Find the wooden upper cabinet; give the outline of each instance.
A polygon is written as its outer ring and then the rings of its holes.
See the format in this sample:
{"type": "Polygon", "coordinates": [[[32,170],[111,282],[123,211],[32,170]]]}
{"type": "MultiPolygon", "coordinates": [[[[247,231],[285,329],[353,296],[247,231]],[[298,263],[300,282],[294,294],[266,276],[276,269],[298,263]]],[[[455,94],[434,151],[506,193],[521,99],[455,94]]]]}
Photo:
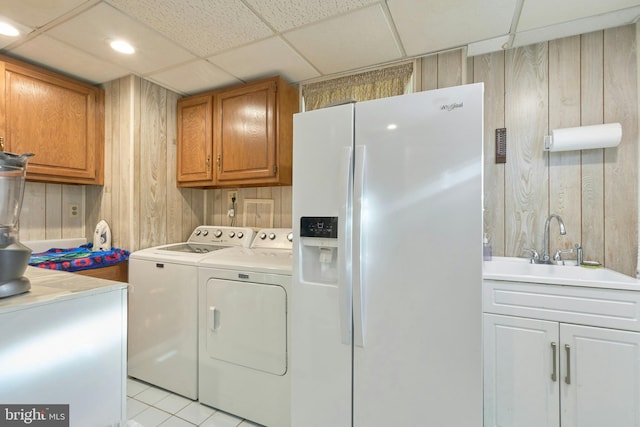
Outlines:
{"type": "Polygon", "coordinates": [[[179,99],[177,105],[177,134],[179,143],[177,145],[177,168],[178,174],[177,179],[178,183],[207,183],[213,181],[212,125],[213,118],[212,114],[213,98],[212,94],[179,99]]]}
{"type": "Polygon", "coordinates": [[[33,181],[78,184],[103,184],[104,166],[104,93],[101,89],[7,57],[0,57],[1,62],[0,85],[0,136],[4,136],[5,150],[19,154],[31,152],[36,155],[29,160],[26,179],[33,181]]]}
{"type": "Polygon", "coordinates": [[[180,100],[178,106],[178,186],[229,187],[283,185],[291,185],[292,167],[293,114],[299,111],[298,91],[279,77],[273,77],[180,100]],[[214,105],[210,115],[202,105],[210,102],[214,105]],[[212,176],[202,174],[210,165],[212,169],[212,176]],[[207,139],[211,122],[213,126],[211,140],[207,139]],[[190,125],[192,132],[180,131],[190,125]],[[198,112],[189,111],[187,104],[198,112]]]}

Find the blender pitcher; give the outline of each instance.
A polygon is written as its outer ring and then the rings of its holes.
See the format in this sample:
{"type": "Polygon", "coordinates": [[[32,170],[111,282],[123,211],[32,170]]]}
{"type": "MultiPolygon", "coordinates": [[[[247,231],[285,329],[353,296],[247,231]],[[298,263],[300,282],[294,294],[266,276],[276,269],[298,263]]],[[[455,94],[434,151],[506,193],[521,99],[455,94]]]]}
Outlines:
{"type": "Polygon", "coordinates": [[[0,151],[0,298],[26,292],[30,289],[30,281],[23,274],[28,264],[31,250],[19,242],[19,218],[23,197],[27,162],[32,153],[18,155],[11,153],[0,151]]]}

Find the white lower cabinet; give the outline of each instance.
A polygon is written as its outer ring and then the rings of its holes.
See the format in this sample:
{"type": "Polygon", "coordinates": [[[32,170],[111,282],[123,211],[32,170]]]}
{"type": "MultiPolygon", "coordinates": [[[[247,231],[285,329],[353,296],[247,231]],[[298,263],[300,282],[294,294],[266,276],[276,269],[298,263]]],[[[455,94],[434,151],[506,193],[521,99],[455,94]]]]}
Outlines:
{"type": "Polygon", "coordinates": [[[484,427],[601,427],[605,426],[626,427],[640,427],[640,333],[629,331],[520,317],[484,313],[484,427]]]}
{"type": "Polygon", "coordinates": [[[559,391],[558,382],[551,379],[554,363],[557,367],[557,352],[553,359],[551,343],[558,343],[559,336],[558,323],[538,320],[488,314],[484,314],[484,405],[485,427],[545,427],[559,426],[559,391]]]}

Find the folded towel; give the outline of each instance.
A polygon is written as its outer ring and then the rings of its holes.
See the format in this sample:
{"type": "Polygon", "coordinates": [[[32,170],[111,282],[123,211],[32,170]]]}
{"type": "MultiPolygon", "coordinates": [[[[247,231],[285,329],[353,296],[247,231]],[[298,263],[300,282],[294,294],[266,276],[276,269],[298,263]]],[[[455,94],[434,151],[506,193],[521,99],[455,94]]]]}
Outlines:
{"type": "Polygon", "coordinates": [[[69,271],[69,272],[99,268],[119,263],[128,259],[130,252],[122,249],[116,248],[106,251],[92,251],[93,243],[88,243],[76,248],[52,248],[44,252],[37,253],[33,253],[30,258],[29,265],[41,268],[47,269],[69,271]]]}

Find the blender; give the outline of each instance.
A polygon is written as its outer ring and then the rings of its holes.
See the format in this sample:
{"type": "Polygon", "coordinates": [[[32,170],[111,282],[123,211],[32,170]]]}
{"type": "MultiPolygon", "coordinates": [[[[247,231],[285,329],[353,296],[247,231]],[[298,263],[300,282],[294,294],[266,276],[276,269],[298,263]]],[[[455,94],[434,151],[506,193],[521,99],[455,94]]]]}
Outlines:
{"type": "Polygon", "coordinates": [[[19,155],[7,152],[0,151],[0,298],[27,292],[31,288],[30,281],[22,275],[26,269],[32,251],[18,241],[19,229],[19,217],[22,205],[24,191],[27,162],[32,153],[19,155]]]}

